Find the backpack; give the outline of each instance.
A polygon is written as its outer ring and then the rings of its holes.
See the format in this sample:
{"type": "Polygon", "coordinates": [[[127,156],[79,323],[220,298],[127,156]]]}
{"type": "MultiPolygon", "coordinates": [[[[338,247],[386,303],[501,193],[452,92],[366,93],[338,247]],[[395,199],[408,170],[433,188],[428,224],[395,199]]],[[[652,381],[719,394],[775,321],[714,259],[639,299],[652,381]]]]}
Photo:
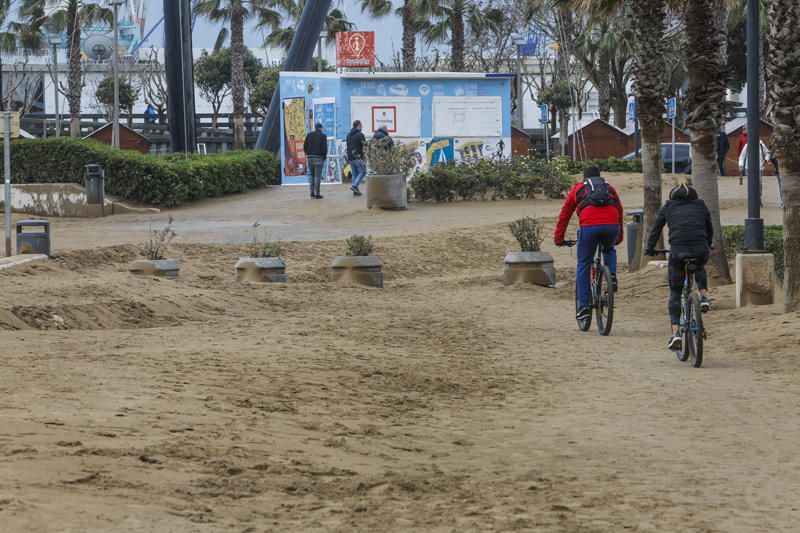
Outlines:
{"type": "Polygon", "coordinates": [[[584,187],[578,192],[577,205],[578,214],[585,208],[589,206],[599,207],[616,206],[616,202],[612,194],[608,184],[604,178],[598,176],[584,179],[584,187]]]}

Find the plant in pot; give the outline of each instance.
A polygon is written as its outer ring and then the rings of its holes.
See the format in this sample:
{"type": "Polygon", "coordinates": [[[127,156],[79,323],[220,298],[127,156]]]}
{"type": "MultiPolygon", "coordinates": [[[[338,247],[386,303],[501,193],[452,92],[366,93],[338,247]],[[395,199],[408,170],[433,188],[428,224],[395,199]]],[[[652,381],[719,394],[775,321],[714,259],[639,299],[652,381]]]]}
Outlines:
{"type": "Polygon", "coordinates": [[[383,288],[382,261],[374,254],[374,245],[370,236],[354,235],[347,239],[348,250],[345,256],[336,256],[331,266],[333,281],[346,280],[367,286],[383,288]]]}
{"type": "Polygon", "coordinates": [[[144,246],[144,251],[145,259],[135,261],[129,265],[128,270],[131,274],[139,276],[179,277],[180,268],[177,262],[166,258],[166,252],[169,245],[177,236],[177,233],[171,228],[174,221],[173,216],[169,216],[167,225],[162,229],[154,231],[151,220],[149,227],[148,240],[144,246]]]}
{"type": "Polygon", "coordinates": [[[236,280],[240,282],[275,282],[282,283],[286,282],[286,264],[282,257],[283,250],[279,241],[272,242],[263,240],[259,237],[258,230],[262,223],[256,221],[251,227],[252,239],[248,246],[247,257],[240,258],[235,267],[236,280]]]}
{"type": "Polygon", "coordinates": [[[364,154],[368,168],[367,187],[367,207],[371,209],[374,205],[383,209],[406,209],[408,204],[407,177],[417,165],[417,148],[415,144],[390,143],[383,139],[370,141],[365,147],[364,154]]]}
{"type": "Polygon", "coordinates": [[[528,216],[512,222],[509,226],[510,231],[520,245],[520,251],[509,252],[504,259],[504,284],[508,285],[520,282],[525,282],[543,286],[555,286],[556,278],[553,258],[549,253],[541,251],[541,245],[544,240],[544,227],[542,221],[537,218],[528,216]]]}

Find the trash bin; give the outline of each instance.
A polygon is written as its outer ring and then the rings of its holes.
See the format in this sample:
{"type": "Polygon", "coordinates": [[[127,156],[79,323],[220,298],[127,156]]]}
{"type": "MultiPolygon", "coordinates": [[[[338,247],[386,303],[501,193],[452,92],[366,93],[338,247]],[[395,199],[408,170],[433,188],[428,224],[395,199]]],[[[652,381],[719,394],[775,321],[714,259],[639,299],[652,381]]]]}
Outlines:
{"type": "Polygon", "coordinates": [[[635,209],[627,212],[626,214],[632,217],[634,221],[627,224],[627,237],[628,269],[629,272],[634,272],[640,269],[641,263],[642,242],[643,238],[642,234],[643,216],[644,212],[643,209],[635,209]]]}
{"type": "Polygon", "coordinates": [[[42,254],[50,256],[50,222],[43,220],[24,220],[16,222],[16,248],[18,254],[42,254]],[[32,231],[26,232],[26,229],[31,229],[40,227],[42,231],[32,231]]]}
{"type": "Polygon", "coordinates": [[[87,204],[104,204],[104,170],[100,165],[94,164],[85,165],[85,188],[87,200],[87,204]]]}

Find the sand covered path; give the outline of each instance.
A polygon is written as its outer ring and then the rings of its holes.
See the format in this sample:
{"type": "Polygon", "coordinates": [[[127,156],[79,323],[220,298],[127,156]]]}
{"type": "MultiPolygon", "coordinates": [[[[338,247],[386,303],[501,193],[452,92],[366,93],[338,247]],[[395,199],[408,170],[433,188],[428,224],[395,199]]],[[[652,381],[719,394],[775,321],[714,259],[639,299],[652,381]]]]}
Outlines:
{"type": "MultiPolygon", "coordinates": [[[[122,267],[138,253],[131,245],[62,252],[51,262],[0,274],[0,528],[4,531],[420,531],[522,530],[561,531],[795,531],[800,527],[799,366],[800,317],[769,308],[734,310],[731,288],[714,288],[706,364],[695,370],[664,350],[666,278],[658,268],[624,276],[612,337],[576,331],[570,282],[558,290],[500,284],[503,254],[514,246],[501,223],[432,233],[377,238],[378,253],[386,263],[386,289],[374,290],[326,282],[328,261],[342,249],[342,241],[287,243],[290,284],[282,286],[237,285],[232,279],[232,265],[244,249],[235,245],[183,244],[170,253],[184,265],[180,280],[131,279],[122,267]]],[[[574,260],[566,249],[555,252],[561,280],[570,281],[574,260]]]]}

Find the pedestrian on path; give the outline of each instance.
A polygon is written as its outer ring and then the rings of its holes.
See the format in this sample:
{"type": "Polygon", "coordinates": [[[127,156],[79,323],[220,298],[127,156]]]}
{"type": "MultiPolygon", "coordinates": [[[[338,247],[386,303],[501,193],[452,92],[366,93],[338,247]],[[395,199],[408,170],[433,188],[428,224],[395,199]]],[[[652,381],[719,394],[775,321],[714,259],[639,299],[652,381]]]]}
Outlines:
{"type": "Polygon", "coordinates": [[[364,159],[364,146],[366,142],[366,138],[362,132],[362,122],[356,119],[353,123],[353,127],[346,137],[346,144],[347,158],[350,164],[351,169],[352,181],[351,189],[353,192],[354,196],[361,196],[359,189],[359,185],[365,176],[367,171],[364,159]]]}
{"type": "Polygon", "coordinates": [[[307,171],[311,198],[318,199],[322,199],[323,197],[320,192],[322,173],[327,156],[328,142],[321,123],[316,123],[313,131],[308,134],[304,142],[304,151],[308,160],[307,171]]]}
{"type": "Polygon", "coordinates": [[[380,146],[387,148],[392,148],[394,145],[394,141],[391,137],[388,132],[387,126],[382,125],[375,132],[373,136],[373,142],[379,143],[379,147],[380,146]]]}
{"type": "Polygon", "coordinates": [[[730,143],[727,135],[725,132],[723,127],[718,134],[716,142],[716,153],[720,176],[727,176],[727,155],[730,149],[730,143]]]}

